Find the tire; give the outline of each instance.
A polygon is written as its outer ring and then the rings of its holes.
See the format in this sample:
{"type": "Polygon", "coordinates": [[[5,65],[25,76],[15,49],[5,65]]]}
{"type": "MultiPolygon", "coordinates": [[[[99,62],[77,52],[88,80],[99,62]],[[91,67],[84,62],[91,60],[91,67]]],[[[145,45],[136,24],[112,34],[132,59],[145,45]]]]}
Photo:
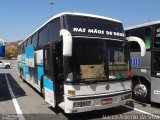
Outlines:
{"type": "Polygon", "coordinates": [[[5,68],[8,69],[11,67],[8,65],[7,64],[5,68]]]}
{"type": "Polygon", "coordinates": [[[40,84],[41,88],[40,86],[41,90],[41,95],[45,100],[45,95],[44,86],[43,79],[43,75],[41,78],[41,83],[40,84]]]}
{"type": "Polygon", "coordinates": [[[133,99],[137,100],[138,101],[146,103],[150,102],[150,88],[149,84],[141,81],[142,82],[137,81],[133,83],[133,88],[132,93],[133,99]]]}
{"type": "Polygon", "coordinates": [[[41,94],[42,98],[46,99],[45,98],[45,93],[44,89],[45,88],[41,89],[41,94]]]}

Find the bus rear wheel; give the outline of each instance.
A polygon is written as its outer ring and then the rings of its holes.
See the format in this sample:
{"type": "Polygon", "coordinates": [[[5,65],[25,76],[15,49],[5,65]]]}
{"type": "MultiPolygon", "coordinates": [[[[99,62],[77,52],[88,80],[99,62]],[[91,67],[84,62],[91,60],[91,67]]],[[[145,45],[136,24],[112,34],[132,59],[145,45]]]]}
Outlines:
{"type": "Polygon", "coordinates": [[[150,100],[150,88],[148,84],[143,82],[140,82],[136,81],[133,85],[133,92],[132,96],[133,94],[133,99],[138,100],[138,101],[148,103],[150,100]]]}

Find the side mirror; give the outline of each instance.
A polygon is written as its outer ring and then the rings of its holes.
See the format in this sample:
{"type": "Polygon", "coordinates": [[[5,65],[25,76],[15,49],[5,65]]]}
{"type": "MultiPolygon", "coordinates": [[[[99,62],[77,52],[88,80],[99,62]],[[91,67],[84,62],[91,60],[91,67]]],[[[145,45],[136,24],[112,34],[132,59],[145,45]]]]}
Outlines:
{"type": "Polygon", "coordinates": [[[129,41],[133,41],[138,42],[139,46],[140,44],[141,52],[141,56],[145,56],[146,51],[146,47],[145,44],[141,38],[133,36],[129,36],[131,37],[127,37],[128,42],[129,41]]]}
{"type": "Polygon", "coordinates": [[[70,56],[68,57],[72,56],[72,38],[71,33],[67,30],[65,29],[61,29],[60,32],[60,36],[62,36],[63,40],[63,56],[70,56]]]}

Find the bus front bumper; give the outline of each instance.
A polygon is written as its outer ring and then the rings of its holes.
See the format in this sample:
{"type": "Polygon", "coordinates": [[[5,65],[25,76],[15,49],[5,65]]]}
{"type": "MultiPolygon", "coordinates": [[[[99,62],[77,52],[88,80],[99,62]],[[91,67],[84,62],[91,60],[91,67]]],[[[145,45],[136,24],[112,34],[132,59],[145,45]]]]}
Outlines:
{"type": "Polygon", "coordinates": [[[68,96],[65,95],[65,112],[68,113],[77,113],[90,111],[94,110],[98,110],[110,108],[126,104],[126,102],[130,101],[130,100],[132,96],[132,91],[130,90],[126,90],[128,91],[115,92],[117,93],[104,94],[88,96],[76,96],[72,97],[68,96]]]}

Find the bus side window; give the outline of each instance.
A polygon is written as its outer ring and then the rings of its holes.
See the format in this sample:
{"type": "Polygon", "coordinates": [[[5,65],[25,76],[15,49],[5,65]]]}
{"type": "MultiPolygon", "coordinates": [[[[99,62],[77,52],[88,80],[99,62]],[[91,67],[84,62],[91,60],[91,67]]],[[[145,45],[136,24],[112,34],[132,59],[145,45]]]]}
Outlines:
{"type": "Polygon", "coordinates": [[[18,45],[17,48],[17,52],[18,54],[17,55],[21,54],[20,53],[20,45],[18,45]]]}
{"type": "Polygon", "coordinates": [[[143,41],[144,39],[144,37],[145,33],[144,28],[139,28],[134,30],[133,29],[130,33],[130,36],[135,36],[141,38],[143,41]]]}
{"type": "Polygon", "coordinates": [[[151,28],[146,28],[145,31],[145,39],[144,37],[145,41],[146,49],[150,49],[151,47],[151,28]]]}
{"type": "Polygon", "coordinates": [[[46,27],[45,25],[39,33],[39,38],[38,47],[41,48],[46,44],[47,44],[48,40],[48,25],[46,25],[46,27]]]}
{"type": "Polygon", "coordinates": [[[27,46],[28,46],[32,43],[31,38],[31,36],[27,41],[27,46]]]}
{"type": "MultiPolygon", "coordinates": [[[[145,33],[144,28],[139,28],[137,29],[131,30],[130,32],[126,32],[126,36],[128,37],[129,36],[135,36],[141,38],[143,41],[144,39],[145,33]]],[[[130,50],[133,51],[140,51],[140,47],[138,43],[136,42],[130,42],[130,50]]]]}
{"type": "Polygon", "coordinates": [[[22,54],[22,45],[24,44],[21,44],[20,47],[20,54],[22,54]]]}
{"type": "Polygon", "coordinates": [[[154,42],[154,47],[159,48],[160,48],[160,25],[158,25],[155,27],[155,31],[154,42]]]}
{"type": "Polygon", "coordinates": [[[32,43],[34,47],[35,50],[37,47],[38,35],[38,33],[35,33],[32,38],[32,43]]]}
{"type": "Polygon", "coordinates": [[[129,43],[130,45],[130,50],[133,51],[140,51],[140,45],[136,42],[133,41],[129,43]]]}
{"type": "Polygon", "coordinates": [[[52,60],[51,55],[52,57],[51,53],[52,53],[51,49],[47,48],[46,48],[44,52],[45,52],[45,57],[44,55],[45,59],[45,60],[44,64],[45,63],[44,67],[45,65],[44,69],[44,73],[49,77],[53,79],[52,76],[53,78],[53,71],[52,64],[52,60]]]}
{"type": "Polygon", "coordinates": [[[22,53],[25,53],[26,43],[26,41],[24,41],[22,49],[22,53]]]}
{"type": "Polygon", "coordinates": [[[60,26],[60,19],[58,18],[50,22],[49,27],[49,38],[48,38],[50,43],[52,43],[57,40],[58,40],[59,36],[60,26]]]}
{"type": "Polygon", "coordinates": [[[125,33],[127,38],[128,37],[130,36],[130,33],[128,31],[125,33]]]}

